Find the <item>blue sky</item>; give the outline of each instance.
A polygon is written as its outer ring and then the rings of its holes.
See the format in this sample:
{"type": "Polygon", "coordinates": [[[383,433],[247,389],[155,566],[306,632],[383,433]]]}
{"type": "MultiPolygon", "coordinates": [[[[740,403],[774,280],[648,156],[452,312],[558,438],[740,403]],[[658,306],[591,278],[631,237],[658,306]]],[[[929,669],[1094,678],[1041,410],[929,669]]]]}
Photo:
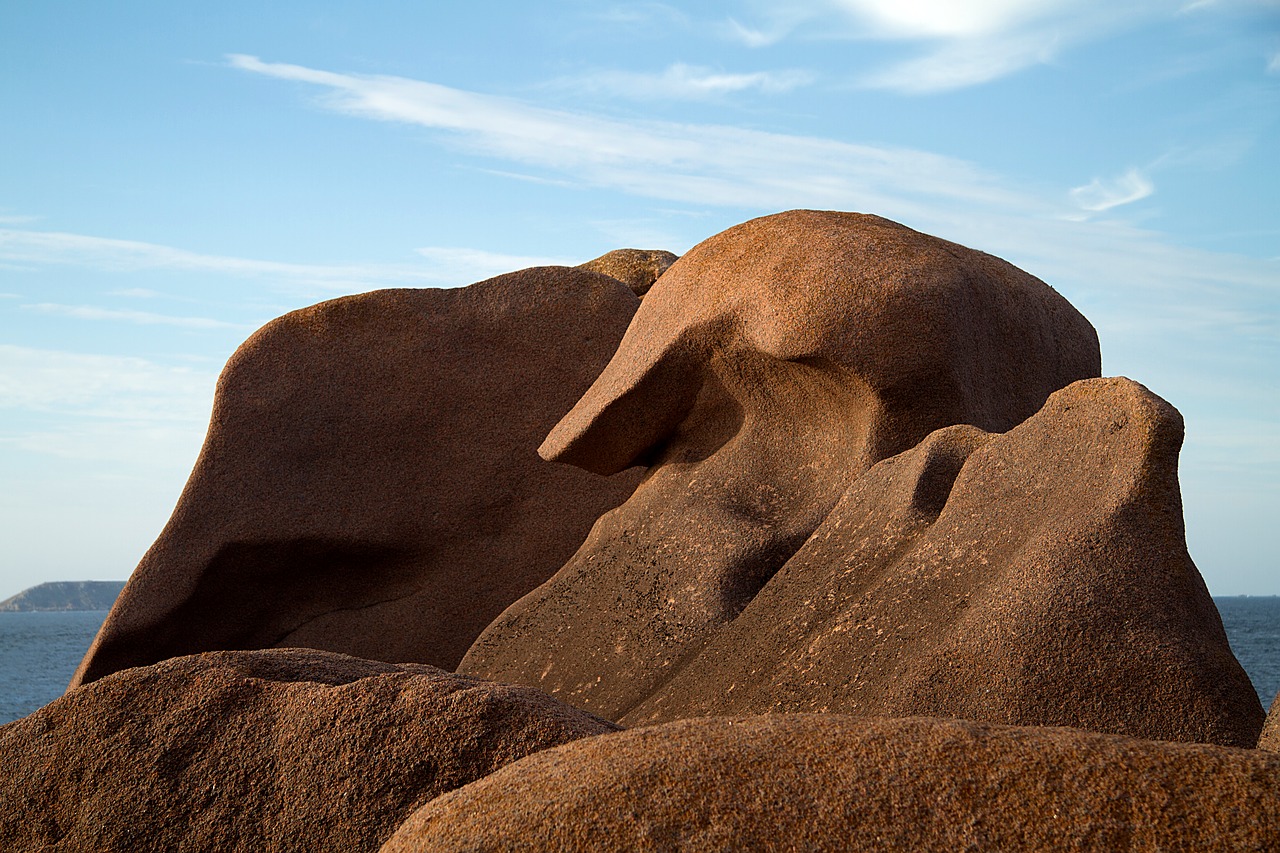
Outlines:
{"type": "Polygon", "coordinates": [[[389,286],[456,286],[536,263],[577,263],[623,245],[683,252],[703,238],[756,215],[804,207],[867,211],[1002,256],[1053,284],[1090,318],[1101,334],[1105,374],[1132,376],[1179,407],[1188,425],[1180,471],[1191,551],[1214,594],[1280,594],[1280,148],[1280,3],[1242,0],[1121,3],[1086,0],[818,0],[670,3],[74,3],[49,1],[0,4],[0,589],[0,598],[47,579],[125,578],[166,521],[200,447],[220,366],[250,331],[280,313],[334,296],[389,286]]]}

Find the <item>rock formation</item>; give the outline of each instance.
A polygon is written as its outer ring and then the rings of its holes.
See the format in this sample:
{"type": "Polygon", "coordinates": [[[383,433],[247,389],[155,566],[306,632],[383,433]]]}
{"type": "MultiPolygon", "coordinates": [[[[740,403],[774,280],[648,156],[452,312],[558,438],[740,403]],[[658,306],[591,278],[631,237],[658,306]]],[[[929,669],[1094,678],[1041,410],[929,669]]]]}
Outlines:
{"type": "Polygon", "coordinates": [[[618,249],[609,252],[578,267],[578,268],[604,274],[623,282],[638,296],[643,297],[659,277],[678,259],[672,252],[659,250],[618,249]]]}
{"type": "Polygon", "coordinates": [[[581,548],[554,577],[502,613],[469,650],[458,671],[541,687],[570,703],[616,720],[650,696],[747,604],[828,515],[850,483],[877,462],[917,445],[933,430],[958,423],[1004,432],[1036,412],[1051,392],[1101,369],[1096,333],[1084,318],[1046,284],[1002,261],[872,216],[795,210],[749,222],[704,241],[677,261],[648,293],[611,362],[583,397],[552,431],[540,451],[546,457],[609,475],[641,462],[654,466],[628,502],[600,519],[581,548]]]}
{"type": "Polygon", "coordinates": [[[637,471],[606,479],[537,458],[537,443],[596,377],[616,347],[639,301],[612,277],[569,268],[534,268],[458,289],[387,290],[333,300],[283,316],[256,333],[236,352],[222,375],[205,446],[169,523],[133,575],[72,683],[84,683],[123,668],[205,650],[301,645],[386,661],[418,661],[452,669],[475,637],[502,609],[551,575],[574,552],[599,514],[623,501],[639,479],[637,471]]]}
{"type": "Polygon", "coordinates": [[[383,853],[442,853],[466,850],[589,851],[675,850],[938,851],[973,850],[1280,850],[1280,756],[1258,751],[1146,741],[1059,728],[1018,728],[922,718],[863,720],[837,715],[766,715],[683,721],[582,740],[535,754],[430,802],[408,819],[382,849],[383,853]]]}
{"type": "Polygon", "coordinates": [[[1185,547],[1177,469],[1183,422],[1173,407],[1130,379],[1101,379],[1097,337],[1088,322],[1045,283],[997,259],[871,216],[799,210],[744,223],[702,243],[672,265],[665,253],[623,249],[576,268],[533,268],[454,291],[383,291],[326,302],[269,323],[238,351],[223,374],[205,447],[171,520],[122,593],[66,696],[0,731],[0,849],[338,851],[730,849],[1280,849],[1280,733],[1233,656],[1212,601],[1185,547]]]}
{"type": "Polygon", "coordinates": [[[1002,436],[959,425],[935,432],[914,448],[880,463],[856,480],[812,536],[741,612],[650,696],[620,719],[628,725],[693,716],[784,711],[829,711],[874,716],[941,716],[1023,725],[1058,725],[1158,739],[1253,747],[1263,716],[1255,691],[1232,653],[1214,604],[1186,549],[1177,476],[1183,421],[1170,405],[1129,379],[1082,380],[1052,395],[1041,411],[1002,436]]]}
{"type": "Polygon", "coordinates": [[[144,850],[271,851],[373,851],[422,803],[535,751],[615,728],[602,720],[568,708],[534,690],[485,683],[422,665],[379,664],[326,652],[293,649],[210,653],[117,673],[71,693],[22,720],[0,727],[0,850],[55,850],[133,853],[144,850]]]}
{"type": "Polygon", "coordinates": [[[1256,748],[1272,752],[1280,753],[1280,693],[1279,692],[1273,701],[1267,715],[1256,748]]]}

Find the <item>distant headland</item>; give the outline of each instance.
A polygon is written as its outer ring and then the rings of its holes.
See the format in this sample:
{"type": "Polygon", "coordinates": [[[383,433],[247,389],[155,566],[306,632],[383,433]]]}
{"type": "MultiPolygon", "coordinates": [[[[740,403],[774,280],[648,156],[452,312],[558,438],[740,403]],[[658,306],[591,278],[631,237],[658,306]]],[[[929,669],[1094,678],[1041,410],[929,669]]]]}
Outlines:
{"type": "Polygon", "coordinates": [[[67,582],[47,582],[28,589],[0,602],[0,612],[41,611],[86,611],[109,610],[125,585],[124,581],[71,581],[67,582]]]}

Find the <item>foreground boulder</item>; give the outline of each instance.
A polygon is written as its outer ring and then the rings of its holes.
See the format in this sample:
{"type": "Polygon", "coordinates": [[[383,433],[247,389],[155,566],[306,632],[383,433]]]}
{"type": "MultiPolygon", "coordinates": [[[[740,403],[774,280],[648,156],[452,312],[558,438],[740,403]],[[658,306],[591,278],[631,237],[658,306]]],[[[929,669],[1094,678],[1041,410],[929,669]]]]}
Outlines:
{"type": "Polygon", "coordinates": [[[26,718],[0,728],[0,850],[121,851],[375,851],[404,819],[426,801],[540,749],[613,730],[611,724],[561,705],[537,691],[479,682],[422,665],[380,664],[320,651],[289,649],[205,654],[118,673],[70,693],[26,718]]]}
{"type": "Polygon", "coordinates": [[[1015,728],[939,719],[860,720],[836,715],[768,715],[759,717],[691,720],[582,740],[532,756],[433,801],[412,815],[383,848],[383,853],[418,853],[468,850],[589,851],[675,850],[938,851],[971,850],[1280,850],[1280,757],[1259,751],[1156,742],[1052,728],[1015,728]]]}
{"type": "Polygon", "coordinates": [[[639,478],[635,471],[607,479],[538,458],[536,445],[605,366],[640,301],[616,279],[577,269],[551,267],[523,270],[460,289],[384,290],[333,300],[280,317],[255,334],[233,355],[220,380],[207,440],[173,516],[137,568],[79,669],[73,686],[128,667],[206,650],[302,646],[338,651],[372,659],[423,662],[452,669],[475,637],[507,605],[546,579],[572,555],[597,517],[626,498],[639,478]]]}
{"type": "Polygon", "coordinates": [[[1230,649],[1219,615],[1186,547],[1176,471],[1183,423],[1176,409],[1126,378],[1082,380],[1053,395],[1040,412],[1005,434],[995,435],[964,425],[939,430],[916,447],[876,465],[854,482],[814,534],[733,621],[679,665],[678,672],[620,719],[626,726],[693,716],[786,711],[828,711],[873,716],[947,716],[1021,725],[1069,726],[1146,738],[1253,747],[1264,718],[1255,690],[1230,649]]]}
{"type": "Polygon", "coordinates": [[[507,609],[470,648],[459,671],[540,687],[579,707],[616,720],[650,696],[745,606],[818,527],[853,481],[877,462],[915,446],[936,429],[959,423],[1004,432],[1036,412],[1052,392],[1101,370],[1097,336],[1086,320],[1049,286],[1003,261],[869,215],[795,211],[751,221],[704,241],[671,266],[649,291],[609,366],[549,435],[540,453],[606,475],[643,463],[653,467],[627,503],[601,518],[581,548],[553,578],[507,609]]]}

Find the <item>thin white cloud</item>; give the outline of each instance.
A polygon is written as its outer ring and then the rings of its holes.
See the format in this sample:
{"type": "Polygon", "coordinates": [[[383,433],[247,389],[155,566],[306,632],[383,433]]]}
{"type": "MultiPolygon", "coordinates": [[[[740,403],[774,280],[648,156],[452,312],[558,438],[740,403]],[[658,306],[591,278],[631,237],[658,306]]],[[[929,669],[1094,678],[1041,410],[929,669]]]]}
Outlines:
{"type": "Polygon", "coordinates": [[[254,329],[255,325],[237,324],[212,318],[175,316],[125,309],[112,309],[94,306],[50,303],[23,304],[20,308],[40,313],[60,315],[79,319],[124,322],[143,325],[160,325],[199,329],[254,329]]]}
{"type": "Polygon", "coordinates": [[[1151,180],[1138,169],[1130,169],[1121,175],[1112,179],[1095,178],[1088,184],[1074,188],[1070,192],[1071,199],[1081,209],[1092,212],[1099,212],[1135,202],[1148,197],[1154,193],[1155,187],[1151,180]]]}
{"type": "Polygon", "coordinates": [[[165,296],[161,292],[145,288],[126,288],[110,291],[108,295],[132,298],[151,299],[165,296]]]}
{"type": "Polygon", "coordinates": [[[971,204],[1033,209],[1041,205],[1004,187],[997,179],[965,161],[912,149],[864,145],[721,126],[647,121],[624,121],[530,106],[521,102],[398,77],[341,74],[243,56],[229,57],[233,67],[277,78],[311,83],[324,88],[322,104],[336,111],[365,118],[414,124],[450,133],[463,147],[480,154],[552,170],[588,185],[603,186],[645,196],[692,203],[767,208],[791,207],[800,199],[808,205],[877,210],[891,216],[914,216],[938,199],[962,200],[971,204]]]}
{"type": "MultiPolygon", "coordinates": [[[[472,153],[541,170],[568,181],[696,206],[699,210],[720,207],[757,212],[802,207],[870,211],[1009,259],[1082,299],[1086,315],[1096,306],[1100,315],[1140,316],[1153,325],[1180,316],[1168,306],[1221,303],[1224,288],[1233,304],[1255,306],[1276,323],[1277,266],[1260,259],[1187,250],[1170,245],[1160,234],[1111,219],[1093,222],[1088,215],[1138,200],[1154,191],[1144,168],[1079,187],[1070,198],[1047,199],[1016,189],[968,162],[917,150],[889,148],[712,125],[619,120],[539,108],[515,101],[400,78],[347,75],[237,56],[235,67],[277,78],[310,82],[325,89],[324,104],[334,111],[370,119],[409,123],[449,133],[443,139],[472,153]],[[1099,282],[1118,282],[1126,288],[1097,290],[1099,282]],[[1138,302],[1116,306],[1120,297],[1138,302]]],[[[1215,317],[1210,332],[1227,336],[1235,332],[1235,318],[1215,317]]]]}
{"type": "Polygon", "coordinates": [[[1268,73],[1280,73],[1280,51],[1271,56],[1266,69],[1268,73]]]}
{"type": "Polygon", "coordinates": [[[989,82],[1036,64],[1052,61],[1060,45],[1059,39],[1054,35],[1032,34],[1001,39],[959,40],[948,43],[933,52],[863,75],[858,82],[861,87],[895,91],[905,94],[926,94],[949,91],[989,82]]]}
{"type": "Polygon", "coordinates": [[[1147,19],[1179,12],[1179,0],[1144,0],[1120,5],[1103,0],[833,0],[794,0],[786,5],[762,2],[755,3],[759,24],[730,19],[725,29],[746,43],[773,44],[790,35],[826,39],[875,40],[919,47],[915,55],[858,75],[857,85],[915,95],[942,92],[984,83],[1054,59],[1072,45],[1095,39],[1147,19]]]}
{"type": "Polygon", "coordinates": [[[896,39],[941,38],[989,38],[1068,11],[1078,12],[1088,8],[1093,3],[1068,0],[946,0],[837,0],[833,5],[859,20],[869,34],[879,38],[896,39]]]}
{"type": "Polygon", "coordinates": [[[39,220],[41,217],[30,215],[12,215],[0,214],[0,225],[17,225],[30,223],[39,220]]]}
{"type": "Polygon", "coordinates": [[[207,420],[216,376],[215,371],[199,371],[184,367],[170,367],[140,358],[77,353],[0,344],[0,408],[72,415],[111,420],[179,421],[202,422],[207,420]]]}
{"type": "Polygon", "coordinates": [[[461,281],[476,281],[512,271],[539,266],[571,266],[589,259],[577,260],[539,256],[520,256],[465,248],[447,247],[425,247],[414,250],[432,263],[431,267],[441,276],[461,281]]]}
{"type": "Polygon", "coordinates": [[[800,70],[764,71],[740,73],[727,73],[683,63],[674,63],[660,73],[650,74],[616,71],[599,71],[581,76],[553,81],[549,86],[582,92],[599,93],[640,100],[674,99],[685,100],[702,100],[754,89],[764,94],[781,94],[812,83],[814,74],[800,70]]]}
{"type": "MultiPolygon", "coordinates": [[[[70,265],[108,271],[129,272],[152,269],[172,269],[266,279],[284,288],[302,285],[328,293],[349,292],[391,286],[459,286],[497,273],[544,263],[547,259],[507,255],[465,248],[421,250],[417,253],[437,263],[324,265],[292,263],[203,254],[157,244],[68,233],[0,228],[0,259],[39,265],[70,265]]],[[[115,319],[160,323],[142,312],[117,312],[115,319]]],[[[160,295],[148,289],[132,288],[112,292],[115,296],[146,297],[160,295]]],[[[198,318],[171,318],[182,321],[169,324],[194,325],[198,318]]],[[[88,317],[89,309],[80,306],[81,316],[88,317]]],[[[108,319],[104,314],[92,319],[108,319]]]]}

